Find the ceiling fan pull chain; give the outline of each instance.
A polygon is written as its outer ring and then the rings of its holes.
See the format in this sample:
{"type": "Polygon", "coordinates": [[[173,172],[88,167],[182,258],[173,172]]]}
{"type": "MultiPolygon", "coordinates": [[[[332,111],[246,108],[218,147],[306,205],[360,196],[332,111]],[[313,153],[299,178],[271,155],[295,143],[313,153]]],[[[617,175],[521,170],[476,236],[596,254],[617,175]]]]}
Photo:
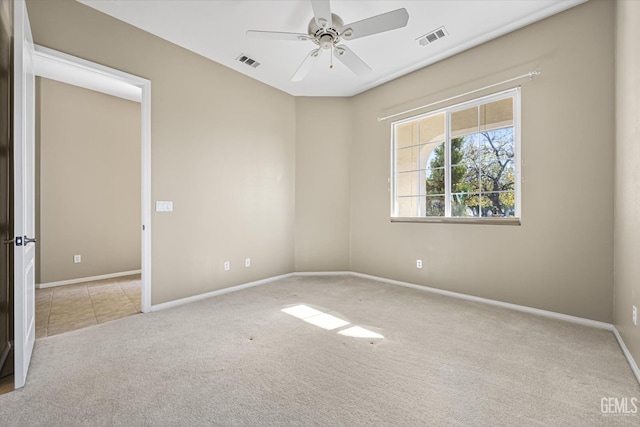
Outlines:
{"type": "Polygon", "coordinates": [[[333,69],[333,55],[335,47],[335,46],[332,45],[331,49],[330,60],[330,69],[333,69]]]}

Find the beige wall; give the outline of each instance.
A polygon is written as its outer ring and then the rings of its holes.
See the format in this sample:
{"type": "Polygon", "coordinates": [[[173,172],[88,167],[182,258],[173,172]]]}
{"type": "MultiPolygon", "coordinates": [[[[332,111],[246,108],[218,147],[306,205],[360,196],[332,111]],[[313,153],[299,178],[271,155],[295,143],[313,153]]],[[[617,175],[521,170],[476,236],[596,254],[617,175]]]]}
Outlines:
{"type": "Polygon", "coordinates": [[[140,183],[141,177],[140,118],[140,104],[130,101],[47,79],[38,79],[37,87],[39,91],[37,110],[39,129],[40,177],[40,208],[38,284],[140,269],[140,183]],[[74,265],[72,257],[76,254],[82,255],[82,262],[74,265]]]}
{"type": "Polygon", "coordinates": [[[633,304],[640,310],[640,219],[640,194],[638,190],[640,179],[640,82],[638,77],[640,73],[640,2],[633,0],[618,0],[616,4],[616,104],[615,207],[615,324],[636,361],[640,363],[640,326],[633,326],[631,310],[633,304]]]}
{"type": "Polygon", "coordinates": [[[35,42],[152,80],[152,124],[153,200],[174,200],[175,213],[153,213],[153,304],[296,270],[351,270],[609,322],[613,319],[613,209],[614,3],[595,0],[347,100],[333,99],[296,99],[73,1],[33,1],[28,2],[35,42]],[[543,76],[523,83],[522,96],[523,211],[522,226],[389,223],[389,124],[375,121],[380,115],[444,98],[538,68],[543,68],[543,76]],[[222,272],[222,261],[232,260],[232,272],[222,272]],[[252,257],[252,268],[239,267],[245,257],[252,257]],[[415,259],[424,259],[425,269],[416,270],[415,259]],[[331,120],[327,124],[317,117],[320,111],[331,120]]]}
{"type": "Polygon", "coordinates": [[[350,100],[346,98],[296,98],[296,198],[295,271],[349,271],[349,229],[350,195],[349,174],[351,135],[351,112],[350,100]]]}
{"type": "Polygon", "coordinates": [[[152,304],[157,304],[263,278],[293,271],[295,98],[161,39],[71,0],[27,1],[35,43],[149,79],[152,84],[152,200],[173,200],[174,213],[152,213],[152,304]],[[231,260],[232,271],[223,272],[224,260],[231,260]],[[252,267],[244,268],[244,257],[252,257],[252,267]]]}
{"type": "Polygon", "coordinates": [[[351,156],[351,269],[355,271],[608,322],[612,322],[613,274],[613,99],[614,81],[613,58],[613,2],[595,0],[532,25],[357,96],[353,100],[353,136],[351,156]],[[526,180],[522,186],[522,226],[513,226],[417,223],[391,223],[389,217],[390,122],[378,123],[376,117],[458,94],[530,71],[540,66],[544,74],[534,80],[522,82],[522,172],[526,180]],[[424,260],[423,270],[415,269],[416,259],[424,260]]]}

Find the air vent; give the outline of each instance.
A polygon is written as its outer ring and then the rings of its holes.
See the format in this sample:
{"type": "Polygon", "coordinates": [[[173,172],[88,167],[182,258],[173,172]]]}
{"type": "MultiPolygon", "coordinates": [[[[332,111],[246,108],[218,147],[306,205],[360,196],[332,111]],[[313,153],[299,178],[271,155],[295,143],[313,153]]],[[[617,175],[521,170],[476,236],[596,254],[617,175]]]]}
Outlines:
{"type": "Polygon", "coordinates": [[[260,64],[259,62],[245,54],[241,54],[235,59],[238,61],[252,67],[253,68],[257,68],[260,64]]]}
{"type": "Polygon", "coordinates": [[[416,39],[421,46],[425,46],[430,44],[444,37],[449,34],[443,26],[420,37],[416,39]]]}

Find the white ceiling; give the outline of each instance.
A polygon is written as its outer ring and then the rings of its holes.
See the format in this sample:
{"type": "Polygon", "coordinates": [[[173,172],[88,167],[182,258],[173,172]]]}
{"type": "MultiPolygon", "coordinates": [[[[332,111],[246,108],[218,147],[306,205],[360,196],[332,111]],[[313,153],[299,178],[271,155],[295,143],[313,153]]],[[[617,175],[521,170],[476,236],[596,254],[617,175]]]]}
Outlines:
{"type": "Polygon", "coordinates": [[[310,41],[284,41],[252,39],[246,36],[246,30],[261,30],[306,33],[308,24],[313,15],[310,0],[76,0],[87,5],[197,53],[244,74],[295,96],[351,96],[557,13],[582,3],[586,0],[348,0],[331,0],[331,11],[348,23],[404,7],[410,15],[407,27],[354,40],[344,42],[374,70],[364,76],[357,77],[341,63],[334,60],[334,69],[328,68],[331,55],[323,54],[303,81],[291,83],[290,79],[307,54],[317,46],[310,41]],[[446,28],[448,36],[426,46],[420,46],[416,39],[442,26],[446,28]],[[256,69],[235,60],[241,53],[248,55],[262,64],[256,69]]]}

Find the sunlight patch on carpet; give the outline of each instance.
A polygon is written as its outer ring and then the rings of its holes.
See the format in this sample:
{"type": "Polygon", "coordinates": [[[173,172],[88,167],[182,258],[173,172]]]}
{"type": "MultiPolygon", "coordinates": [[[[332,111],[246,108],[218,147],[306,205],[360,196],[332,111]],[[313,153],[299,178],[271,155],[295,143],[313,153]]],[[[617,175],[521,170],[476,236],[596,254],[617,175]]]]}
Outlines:
{"type": "MultiPolygon", "coordinates": [[[[327,312],[323,312],[303,304],[293,306],[284,308],[281,311],[308,323],[326,330],[334,330],[351,324],[351,323],[327,312]]],[[[380,339],[385,337],[380,334],[359,326],[355,325],[337,332],[341,335],[358,338],[373,338],[380,339]]]]}
{"type": "Polygon", "coordinates": [[[352,327],[339,331],[338,334],[351,337],[362,338],[376,338],[380,339],[385,337],[384,336],[375,332],[359,326],[352,326],[352,327]]]}
{"type": "Polygon", "coordinates": [[[351,323],[328,313],[324,313],[303,304],[298,305],[280,310],[306,322],[326,330],[333,330],[350,324],[351,323]]]}

